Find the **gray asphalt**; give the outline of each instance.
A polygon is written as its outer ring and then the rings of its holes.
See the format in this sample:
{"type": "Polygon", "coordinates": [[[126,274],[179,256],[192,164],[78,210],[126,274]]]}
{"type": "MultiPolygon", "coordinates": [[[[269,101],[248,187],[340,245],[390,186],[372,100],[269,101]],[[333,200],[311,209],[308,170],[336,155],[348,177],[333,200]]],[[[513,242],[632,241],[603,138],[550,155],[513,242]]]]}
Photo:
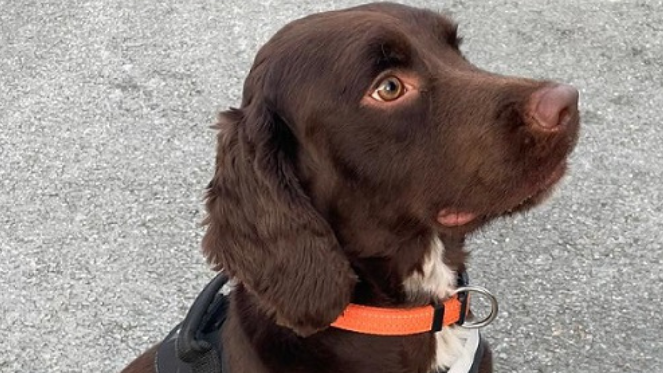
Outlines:
{"type": "MultiPolygon", "coordinates": [[[[212,275],[200,254],[202,195],[213,168],[214,134],[208,127],[217,111],[238,104],[243,80],[258,47],[286,21],[317,11],[354,5],[359,1],[232,0],[106,1],[0,1],[0,372],[115,372],[152,343],[160,339],[182,317],[195,294],[212,275]]],[[[501,73],[552,78],[576,85],[582,93],[583,132],[569,174],[551,202],[537,210],[496,224],[471,238],[473,283],[487,286],[498,296],[502,309],[498,319],[484,331],[496,353],[496,372],[663,372],[663,137],[660,118],[663,111],[663,1],[450,0],[443,5],[434,0],[422,0],[409,3],[447,9],[461,22],[465,54],[479,66],[501,73]]]]}

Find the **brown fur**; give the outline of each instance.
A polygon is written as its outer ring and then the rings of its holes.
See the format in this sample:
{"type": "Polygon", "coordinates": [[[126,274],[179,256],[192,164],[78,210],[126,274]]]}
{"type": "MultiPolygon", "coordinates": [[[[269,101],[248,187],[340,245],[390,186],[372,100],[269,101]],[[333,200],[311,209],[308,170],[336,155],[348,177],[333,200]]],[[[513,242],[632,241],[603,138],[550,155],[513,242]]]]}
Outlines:
{"type": "MultiPolygon", "coordinates": [[[[431,302],[428,296],[413,300],[403,290],[403,280],[420,269],[435,234],[445,243],[445,263],[454,270],[463,269],[466,255],[463,249],[464,236],[494,218],[536,205],[552,187],[545,182],[553,171],[562,167],[576,140],[578,128],[577,110],[568,126],[557,132],[538,131],[532,123],[531,95],[552,83],[490,74],[471,65],[459,51],[455,23],[431,11],[384,3],[309,16],[286,25],[260,50],[245,83],[241,107],[220,114],[216,171],[207,193],[207,231],[203,242],[204,252],[217,270],[223,269],[239,281],[222,337],[233,372],[332,372],[429,373],[435,350],[434,336],[428,334],[406,337],[375,337],[327,328],[349,302],[381,306],[413,306],[431,302]],[[377,77],[387,70],[413,77],[421,86],[414,99],[386,108],[373,105],[367,97],[377,77]],[[476,213],[478,219],[459,227],[442,226],[435,220],[439,211],[449,207],[476,213]]],[[[153,350],[125,370],[129,372],[148,372],[153,350]]],[[[488,350],[481,371],[492,371],[488,350]]]]}

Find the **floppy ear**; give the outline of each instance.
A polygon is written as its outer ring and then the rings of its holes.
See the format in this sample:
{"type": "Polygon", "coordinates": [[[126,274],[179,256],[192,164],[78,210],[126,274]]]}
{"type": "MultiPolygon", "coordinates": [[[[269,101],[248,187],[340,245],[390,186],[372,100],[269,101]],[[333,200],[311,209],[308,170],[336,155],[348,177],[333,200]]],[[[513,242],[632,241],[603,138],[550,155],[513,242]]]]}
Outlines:
{"type": "Polygon", "coordinates": [[[274,315],[277,323],[289,327],[303,337],[325,328],[334,321],[350,301],[356,278],[330,226],[314,208],[298,181],[293,164],[297,143],[287,126],[261,103],[254,100],[249,106],[220,113],[216,171],[207,193],[207,229],[203,242],[203,249],[209,260],[218,270],[222,268],[241,281],[247,289],[255,294],[266,310],[274,315]]]}

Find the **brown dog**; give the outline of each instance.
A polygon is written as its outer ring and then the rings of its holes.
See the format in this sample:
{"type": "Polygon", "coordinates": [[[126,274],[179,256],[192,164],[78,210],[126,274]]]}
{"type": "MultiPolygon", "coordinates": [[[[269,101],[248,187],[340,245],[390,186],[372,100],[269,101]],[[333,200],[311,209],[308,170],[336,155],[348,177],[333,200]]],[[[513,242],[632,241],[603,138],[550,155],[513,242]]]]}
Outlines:
{"type": "MultiPolygon", "coordinates": [[[[232,276],[236,283],[220,338],[231,372],[316,372],[369,373],[443,372],[461,358],[468,331],[461,326],[447,326],[437,333],[385,336],[357,333],[330,326],[351,303],[386,308],[405,309],[440,302],[454,293],[456,274],[465,270],[464,236],[500,216],[528,209],[542,201],[565,172],[567,157],[575,145],[579,129],[578,92],[568,85],[490,74],[472,65],[461,53],[455,25],[449,18],[430,11],[385,2],[312,15],[286,25],[260,50],[245,83],[241,108],[221,113],[219,124],[217,167],[207,193],[207,230],[202,246],[211,263],[232,276]]],[[[125,372],[154,372],[154,348],[133,362],[125,372]]],[[[489,350],[485,349],[479,363],[482,372],[492,371],[489,350]]]]}

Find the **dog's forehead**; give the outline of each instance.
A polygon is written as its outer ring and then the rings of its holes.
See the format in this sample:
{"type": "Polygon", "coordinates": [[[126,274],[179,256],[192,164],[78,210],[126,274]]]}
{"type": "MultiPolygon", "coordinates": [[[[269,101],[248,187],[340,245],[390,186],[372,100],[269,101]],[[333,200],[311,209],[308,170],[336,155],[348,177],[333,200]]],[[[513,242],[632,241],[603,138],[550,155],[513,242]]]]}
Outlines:
{"type": "Polygon", "coordinates": [[[348,12],[357,11],[365,11],[393,18],[410,25],[420,29],[429,29],[436,33],[451,33],[455,31],[457,25],[450,16],[440,11],[435,11],[431,9],[423,8],[418,8],[396,3],[373,3],[347,9],[348,12]]]}
{"type": "Polygon", "coordinates": [[[447,15],[427,9],[415,8],[399,4],[387,3],[375,3],[357,7],[320,13],[296,20],[288,24],[275,35],[275,39],[288,40],[301,46],[305,42],[332,47],[336,44],[340,46],[355,41],[372,42],[377,39],[400,33],[411,38],[424,39],[432,36],[437,40],[445,41],[448,36],[455,35],[457,24],[447,15]]]}
{"type": "Polygon", "coordinates": [[[319,13],[291,22],[277,32],[262,50],[258,59],[264,61],[268,55],[273,61],[284,59],[303,68],[308,65],[319,67],[331,65],[353,67],[382,58],[380,54],[384,51],[395,51],[399,54],[411,57],[424,51],[444,50],[449,46],[455,46],[457,24],[446,15],[429,10],[388,3],[376,3],[342,10],[319,13]]]}
{"type": "Polygon", "coordinates": [[[374,78],[387,69],[400,68],[428,71],[430,66],[441,60],[442,53],[446,55],[457,53],[455,42],[456,24],[448,17],[434,11],[395,4],[378,3],[342,10],[319,13],[296,20],[283,27],[258,52],[245,87],[245,96],[251,96],[254,92],[261,91],[274,97],[274,101],[284,101],[286,97],[298,97],[313,89],[318,95],[326,93],[330,95],[349,94],[354,95],[363,94],[374,78]],[[325,89],[315,88],[321,86],[325,89]]]}

